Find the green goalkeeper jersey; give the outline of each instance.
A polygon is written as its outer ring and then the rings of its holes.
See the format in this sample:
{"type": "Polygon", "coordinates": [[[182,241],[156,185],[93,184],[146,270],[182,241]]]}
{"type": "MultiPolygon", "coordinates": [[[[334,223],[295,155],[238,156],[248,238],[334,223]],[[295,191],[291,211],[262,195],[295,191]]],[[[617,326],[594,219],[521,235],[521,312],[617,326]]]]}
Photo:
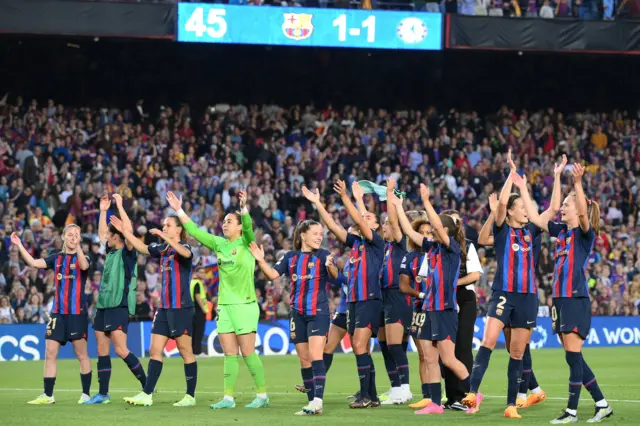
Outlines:
{"type": "Polygon", "coordinates": [[[202,230],[191,220],[184,224],[185,230],[203,245],[215,252],[218,264],[220,280],[218,298],[218,304],[222,305],[251,303],[256,301],[254,280],[255,260],[249,249],[250,243],[256,240],[252,227],[252,220],[249,214],[243,214],[242,219],[242,237],[232,242],[225,238],[219,237],[202,230]]]}

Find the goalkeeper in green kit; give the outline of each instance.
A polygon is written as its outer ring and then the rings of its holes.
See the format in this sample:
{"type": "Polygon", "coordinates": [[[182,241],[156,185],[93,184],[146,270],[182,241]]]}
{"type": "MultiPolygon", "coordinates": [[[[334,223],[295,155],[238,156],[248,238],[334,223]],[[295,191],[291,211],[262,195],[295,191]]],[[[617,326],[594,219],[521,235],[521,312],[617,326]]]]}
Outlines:
{"type": "Polygon", "coordinates": [[[255,260],[249,250],[249,245],[255,241],[251,218],[246,207],[247,195],[246,191],[240,191],[238,195],[242,213],[231,213],[226,215],[223,222],[223,230],[224,238],[210,234],[200,229],[187,215],[182,209],[182,197],[178,198],[174,193],[168,191],[167,198],[168,204],[175,210],[186,231],[204,246],[214,251],[217,257],[220,281],[218,300],[218,309],[217,330],[224,353],[224,398],[217,403],[209,406],[214,409],[235,408],[234,392],[239,369],[239,349],[249,370],[255,381],[257,396],[246,408],[262,408],[268,406],[269,400],[265,388],[264,371],[262,363],[255,351],[255,344],[259,315],[259,309],[256,299],[254,280],[255,260]]]}

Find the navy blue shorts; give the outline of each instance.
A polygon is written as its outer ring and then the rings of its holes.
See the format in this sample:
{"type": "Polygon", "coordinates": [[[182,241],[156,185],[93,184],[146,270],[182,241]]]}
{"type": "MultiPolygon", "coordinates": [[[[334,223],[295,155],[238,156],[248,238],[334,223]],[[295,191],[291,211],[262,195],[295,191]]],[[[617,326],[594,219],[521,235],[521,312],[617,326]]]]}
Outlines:
{"type": "Polygon", "coordinates": [[[458,326],[458,313],[452,309],[441,311],[432,311],[416,314],[416,322],[419,326],[418,331],[417,338],[421,340],[438,341],[451,340],[455,345],[458,326]]]}
{"type": "Polygon", "coordinates": [[[554,334],[565,333],[577,333],[584,341],[589,333],[591,325],[591,303],[589,298],[584,297],[578,298],[554,298],[552,308],[552,327],[554,334]]]}
{"type": "Polygon", "coordinates": [[[383,297],[383,317],[384,325],[399,323],[403,325],[407,334],[410,332],[413,313],[413,308],[410,296],[404,294],[398,289],[384,289],[382,293],[383,297]]]}
{"type": "Polygon", "coordinates": [[[422,318],[421,314],[424,313],[420,310],[417,310],[412,313],[412,319],[410,328],[409,333],[409,335],[417,339],[419,326],[418,324],[418,320],[422,318]]]}
{"type": "Polygon", "coordinates": [[[539,301],[536,293],[521,293],[498,291],[494,290],[489,302],[488,316],[498,319],[504,323],[505,327],[516,328],[532,328],[536,327],[536,323],[539,301]]]}
{"type": "Polygon", "coordinates": [[[93,329],[97,331],[101,331],[107,334],[113,331],[120,330],[126,334],[128,332],[129,314],[127,307],[115,307],[117,308],[97,309],[97,310],[93,325],[93,329]]]}
{"type": "Polygon", "coordinates": [[[69,341],[81,339],[87,339],[88,325],[88,319],[86,313],[77,315],[71,314],[56,314],[52,314],[47,324],[45,336],[45,339],[57,341],[63,346],[69,341]]]}
{"type": "Polygon", "coordinates": [[[192,336],[194,309],[192,306],[191,308],[171,309],[158,309],[153,321],[151,333],[165,336],[171,338],[175,338],[184,335],[192,336]]]}
{"type": "Polygon", "coordinates": [[[309,337],[318,336],[327,336],[330,324],[330,317],[327,315],[321,315],[309,316],[303,315],[293,309],[290,314],[290,339],[293,344],[306,343],[309,341],[309,337]]]}
{"type": "Polygon", "coordinates": [[[372,332],[373,337],[377,335],[380,325],[380,320],[383,308],[381,299],[373,299],[371,300],[352,302],[348,302],[347,319],[348,333],[352,336],[357,328],[369,328],[372,332]]]}
{"type": "Polygon", "coordinates": [[[332,322],[333,325],[342,329],[347,330],[347,314],[345,313],[335,313],[332,322]]]}

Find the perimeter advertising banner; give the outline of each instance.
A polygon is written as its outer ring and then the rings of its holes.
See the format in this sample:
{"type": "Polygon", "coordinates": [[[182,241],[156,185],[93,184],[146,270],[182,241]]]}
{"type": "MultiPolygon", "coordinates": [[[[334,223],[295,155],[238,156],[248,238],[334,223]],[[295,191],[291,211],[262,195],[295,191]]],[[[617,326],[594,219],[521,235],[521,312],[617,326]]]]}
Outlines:
{"type": "MultiPolygon", "coordinates": [[[[45,350],[45,325],[0,325],[0,361],[43,360],[45,350]]],[[[640,317],[594,317],[592,321],[592,329],[585,343],[585,347],[628,346],[640,346],[640,317]]],[[[261,355],[294,355],[296,350],[289,340],[289,322],[284,320],[260,323],[256,343],[256,351],[261,355]]],[[[130,324],[128,342],[129,349],[138,356],[146,356],[150,343],[151,322],[130,324]]],[[[538,324],[532,335],[531,345],[532,349],[553,348],[562,348],[559,339],[551,332],[551,318],[538,318],[538,324]]],[[[207,322],[203,344],[204,351],[211,356],[223,356],[215,328],[215,322],[207,322]]],[[[480,345],[484,329],[485,318],[477,318],[474,337],[474,349],[480,345]]],[[[95,338],[90,328],[88,345],[90,357],[97,358],[95,338]]],[[[68,344],[60,349],[59,358],[75,358],[72,345],[68,344]]],[[[179,356],[175,342],[170,340],[165,349],[165,356],[179,356]]],[[[351,353],[352,349],[349,340],[345,338],[337,352],[351,353]]],[[[499,346],[504,346],[504,337],[500,336],[499,346]]],[[[378,350],[377,342],[372,340],[373,349],[378,350]]],[[[415,345],[411,341],[410,349],[415,352],[415,345]]],[[[112,350],[112,357],[116,356],[112,350]]]]}

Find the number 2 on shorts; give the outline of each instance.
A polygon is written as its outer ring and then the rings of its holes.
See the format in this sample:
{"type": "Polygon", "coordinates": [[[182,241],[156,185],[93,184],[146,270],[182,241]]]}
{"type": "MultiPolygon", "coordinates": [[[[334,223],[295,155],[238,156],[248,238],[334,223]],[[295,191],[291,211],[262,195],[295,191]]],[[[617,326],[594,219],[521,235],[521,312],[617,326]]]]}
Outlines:
{"type": "Polygon", "coordinates": [[[499,296],[499,302],[496,307],[496,314],[499,315],[503,312],[498,313],[498,309],[500,311],[504,311],[504,307],[507,301],[505,296],[499,296]]]}

